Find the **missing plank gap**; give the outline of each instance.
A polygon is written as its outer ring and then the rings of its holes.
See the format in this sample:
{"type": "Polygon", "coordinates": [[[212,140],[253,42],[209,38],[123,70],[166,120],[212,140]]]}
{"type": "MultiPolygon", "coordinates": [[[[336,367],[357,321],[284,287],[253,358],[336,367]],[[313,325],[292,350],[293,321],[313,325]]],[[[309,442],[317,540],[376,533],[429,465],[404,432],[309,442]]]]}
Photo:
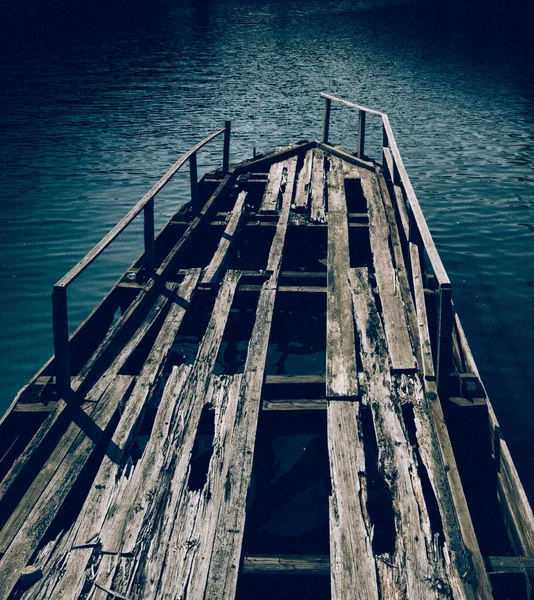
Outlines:
{"type": "Polygon", "coordinates": [[[215,433],[215,410],[210,404],[204,406],[201,415],[194,443],[190,464],[190,472],[188,482],[188,489],[191,491],[199,491],[203,489],[207,481],[209,466],[213,453],[213,445],[215,433]]]}
{"type": "Polygon", "coordinates": [[[409,402],[401,405],[402,414],[409,441],[416,456],[418,476],[420,480],[424,498],[430,521],[431,528],[434,536],[438,535],[440,546],[443,546],[444,538],[443,525],[438,503],[428,473],[427,469],[423,462],[419,449],[419,445],[417,439],[417,429],[415,421],[414,409],[412,403],[409,402]]]}
{"type": "Polygon", "coordinates": [[[373,551],[374,555],[388,554],[392,555],[395,551],[396,532],[395,525],[395,516],[391,492],[379,469],[378,447],[371,409],[361,406],[361,419],[364,442],[368,497],[367,506],[368,512],[374,531],[372,542],[373,551]]]}

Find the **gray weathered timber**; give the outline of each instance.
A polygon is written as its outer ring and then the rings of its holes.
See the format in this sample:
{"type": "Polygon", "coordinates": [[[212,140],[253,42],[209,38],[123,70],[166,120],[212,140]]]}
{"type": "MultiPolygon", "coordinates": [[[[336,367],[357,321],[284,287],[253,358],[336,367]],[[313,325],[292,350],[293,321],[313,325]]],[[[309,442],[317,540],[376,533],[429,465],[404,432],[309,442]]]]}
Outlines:
{"type": "Polygon", "coordinates": [[[330,561],[329,556],[315,555],[245,555],[243,559],[243,574],[255,574],[282,573],[291,574],[295,573],[302,574],[315,574],[328,575],[330,572],[330,561]]]}
{"type": "Polygon", "coordinates": [[[422,366],[424,377],[429,380],[435,379],[435,374],[426,309],[419,251],[416,244],[409,243],[413,287],[414,291],[418,327],[422,361],[422,366]]]}
{"type": "Polygon", "coordinates": [[[296,211],[304,211],[308,208],[311,190],[311,183],[313,168],[314,151],[309,149],[306,153],[303,166],[299,174],[297,187],[295,196],[294,207],[296,211]]]}
{"type": "MultiPolygon", "coordinates": [[[[184,307],[190,300],[201,273],[197,270],[185,279],[179,290],[179,302],[174,303],[166,317],[166,323],[155,340],[153,348],[137,380],[130,376],[115,374],[104,394],[91,415],[92,423],[86,423],[85,427],[96,427],[100,437],[107,427],[121,400],[132,390],[124,411],[110,443],[104,461],[105,465],[110,461],[118,465],[127,446],[133,429],[145,405],[146,400],[156,383],[157,376],[162,367],[164,357],[171,346],[185,311],[184,307]]],[[[94,450],[98,439],[93,432],[92,437],[81,428],[81,432],[70,442],[73,434],[62,437],[64,443],[55,448],[60,449],[64,457],[28,515],[2,560],[2,572],[5,576],[7,585],[15,586],[18,575],[16,571],[23,560],[28,560],[62,504],[62,501],[75,483],[79,474],[94,450]]],[[[50,470],[55,463],[49,460],[46,466],[50,470]]],[[[4,576],[0,580],[0,585],[4,586],[4,576]]],[[[76,427],[74,422],[69,429],[76,427]]]]}
{"type": "MultiPolygon", "coordinates": [[[[377,557],[377,563],[381,596],[415,599],[449,598],[451,585],[446,571],[451,558],[446,559],[433,536],[424,494],[417,470],[418,460],[412,447],[400,408],[401,404],[416,405],[415,386],[401,385],[395,380],[398,376],[390,373],[389,358],[384,333],[369,283],[366,269],[353,269],[350,274],[355,316],[360,340],[362,361],[367,381],[366,391],[367,401],[372,411],[379,453],[380,473],[390,490],[395,518],[395,548],[392,554],[386,553],[377,557]]],[[[454,585],[455,598],[465,598],[461,585],[454,585]]],[[[433,466],[426,463],[427,470],[433,466]]]]}
{"type": "Polygon", "coordinates": [[[354,335],[354,324],[350,291],[348,283],[348,272],[350,265],[347,210],[344,188],[344,172],[342,160],[331,158],[328,176],[328,246],[327,269],[327,350],[326,377],[326,394],[328,398],[339,396],[345,397],[356,396],[358,392],[356,361],[356,349],[354,335]]]}
{"type": "Polygon", "coordinates": [[[268,182],[260,207],[260,212],[274,212],[277,210],[283,182],[284,166],[284,161],[272,164],[269,171],[268,182]]]}
{"type": "Polygon", "coordinates": [[[369,209],[370,237],[373,260],[382,306],[385,329],[391,360],[392,369],[398,371],[414,370],[416,365],[407,325],[397,274],[393,266],[389,242],[389,234],[387,222],[378,181],[376,176],[371,175],[362,179],[362,187],[369,209]]]}
{"type": "Polygon", "coordinates": [[[332,493],[330,503],[330,542],[332,599],[350,598],[364,599],[379,598],[375,573],[376,567],[371,545],[371,528],[366,507],[367,500],[363,438],[359,416],[360,404],[355,401],[335,401],[336,397],[354,397],[358,392],[354,327],[349,279],[350,264],[343,164],[339,159],[331,159],[328,175],[328,240],[327,347],[326,388],[329,401],[327,412],[328,445],[332,485],[332,493]]]}
{"type": "Polygon", "coordinates": [[[311,184],[311,198],[310,202],[311,220],[314,222],[324,223],[325,219],[325,178],[326,176],[324,167],[325,155],[323,151],[317,148],[314,151],[313,166],[311,184]]]}
{"type": "Polygon", "coordinates": [[[204,284],[214,283],[219,279],[230,249],[234,241],[239,227],[244,215],[244,210],[247,194],[248,193],[242,190],[238,196],[229,220],[218,246],[217,250],[211,260],[203,275],[201,283],[204,284]]]}
{"type": "Polygon", "coordinates": [[[208,598],[229,599],[235,596],[246,512],[246,499],[251,476],[258,417],[261,406],[261,396],[270,330],[274,311],[278,279],[281,267],[282,255],[287,227],[294,183],[294,168],[293,177],[288,183],[283,198],[279,222],[271,248],[267,267],[272,273],[271,277],[266,281],[260,294],[253,331],[249,345],[237,409],[236,422],[232,443],[230,463],[225,484],[225,502],[221,508],[218,526],[216,532],[206,587],[202,595],[194,593],[191,597],[195,599],[208,598]]]}
{"type": "Polygon", "coordinates": [[[379,596],[376,574],[376,564],[372,548],[372,526],[367,511],[367,484],[365,459],[360,417],[360,403],[356,401],[343,401],[329,401],[327,414],[328,430],[328,446],[332,484],[332,493],[330,499],[330,555],[332,600],[345,600],[349,598],[360,600],[378,600],[379,596]]]}

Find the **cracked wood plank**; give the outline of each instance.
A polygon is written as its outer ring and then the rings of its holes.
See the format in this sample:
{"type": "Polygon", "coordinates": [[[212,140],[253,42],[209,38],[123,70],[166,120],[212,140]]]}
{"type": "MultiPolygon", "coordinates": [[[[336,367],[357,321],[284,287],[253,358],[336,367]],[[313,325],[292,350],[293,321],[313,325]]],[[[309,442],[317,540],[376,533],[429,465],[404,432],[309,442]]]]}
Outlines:
{"type": "Polygon", "coordinates": [[[391,368],[395,371],[413,371],[416,365],[407,325],[404,305],[402,299],[398,277],[393,264],[389,240],[389,230],[378,181],[375,174],[368,173],[361,181],[362,189],[367,201],[369,213],[370,239],[375,273],[377,280],[383,314],[386,335],[391,361],[391,368]]]}
{"type": "Polygon", "coordinates": [[[311,191],[311,185],[313,168],[314,150],[308,150],[305,156],[303,165],[298,177],[297,189],[296,190],[294,205],[295,210],[300,211],[304,211],[308,209],[311,191]]]}
{"type": "MultiPolygon", "coordinates": [[[[384,333],[368,279],[367,269],[353,269],[350,274],[355,316],[360,340],[362,361],[367,380],[366,392],[368,404],[372,412],[379,453],[379,471],[390,492],[395,524],[394,552],[381,554],[377,563],[381,596],[420,600],[450,598],[450,589],[444,559],[434,537],[418,470],[418,458],[412,446],[401,408],[401,399],[392,378],[384,333]]],[[[408,392],[403,402],[415,402],[415,398],[408,392]]]]}
{"type": "Polygon", "coordinates": [[[335,396],[350,397],[358,394],[354,324],[351,295],[348,283],[348,272],[350,265],[347,208],[344,187],[344,176],[343,163],[339,158],[330,159],[330,169],[328,173],[328,201],[329,205],[328,222],[327,287],[327,341],[326,364],[326,396],[330,398],[335,396]]]}
{"type": "Polygon", "coordinates": [[[314,155],[311,182],[311,194],[310,207],[311,213],[310,217],[312,222],[325,223],[325,180],[326,176],[325,169],[325,153],[321,150],[317,148],[314,151],[314,155]]]}

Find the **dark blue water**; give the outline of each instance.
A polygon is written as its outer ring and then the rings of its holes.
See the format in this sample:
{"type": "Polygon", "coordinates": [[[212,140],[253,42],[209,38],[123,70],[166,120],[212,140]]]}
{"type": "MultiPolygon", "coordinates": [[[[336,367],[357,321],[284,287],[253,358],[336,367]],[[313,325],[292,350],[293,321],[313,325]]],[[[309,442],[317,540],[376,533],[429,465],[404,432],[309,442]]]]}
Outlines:
{"type": "MultiPolygon", "coordinates": [[[[490,395],[529,492],[534,498],[534,447],[532,322],[534,314],[534,47],[531,34],[534,17],[528,4],[474,3],[387,0],[337,1],[255,0],[99,1],[5,2],[0,2],[0,347],[2,369],[0,411],[5,410],[14,394],[51,354],[50,295],[52,285],[92,247],[184,150],[231,118],[233,125],[232,161],[284,143],[321,136],[322,104],[318,93],[325,90],[388,113],[419,199],[453,283],[455,300],[490,395]]],[[[73,288],[71,315],[73,323],[83,318],[140,250],[140,229],[135,229],[109,251],[73,288]]],[[[186,172],[156,201],[159,225],[187,198],[188,181],[186,172]]],[[[334,110],[331,140],[354,148],[354,116],[347,109],[334,110]]],[[[221,148],[217,143],[200,157],[202,171],[219,165],[221,148]]],[[[378,131],[369,137],[370,149],[379,145],[378,131]]]]}

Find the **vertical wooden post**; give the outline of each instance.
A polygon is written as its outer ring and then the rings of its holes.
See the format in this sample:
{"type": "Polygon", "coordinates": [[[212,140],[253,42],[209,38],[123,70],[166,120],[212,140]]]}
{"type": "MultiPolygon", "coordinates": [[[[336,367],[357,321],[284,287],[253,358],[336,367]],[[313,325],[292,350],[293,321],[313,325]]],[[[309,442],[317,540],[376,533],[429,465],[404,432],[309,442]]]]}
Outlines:
{"type": "MultiPolygon", "coordinates": [[[[389,141],[387,133],[386,128],[384,125],[383,118],[382,120],[382,148],[389,148],[389,141]]],[[[386,160],[384,150],[382,150],[382,163],[384,169],[386,162],[386,160]]],[[[393,175],[394,174],[390,173],[390,176],[393,181],[393,175]]]]}
{"type": "Polygon", "coordinates": [[[228,173],[229,167],[230,142],[231,126],[231,121],[225,121],[224,145],[223,152],[223,170],[224,174],[228,173]]]}
{"type": "Polygon", "coordinates": [[[196,152],[191,155],[189,161],[190,173],[191,195],[191,203],[194,210],[198,210],[198,205],[197,207],[198,199],[198,177],[197,160],[197,156],[196,152]]]}
{"type": "Polygon", "coordinates": [[[358,140],[357,153],[356,153],[359,158],[363,158],[364,154],[365,132],[365,128],[366,114],[364,110],[359,110],[358,140]]]}
{"type": "Polygon", "coordinates": [[[450,283],[445,284],[441,284],[439,290],[437,345],[437,370],[438,390],[446,390],[447,379],[452,370],[452,341],[453,319],[452,296],[452,289],[450,283]]]}
{"type": "Polygon", "coordinates": [[[144,264],[146,272],[150,277],[153,274],[155,262],[155,252],[154,229],[154,198],[151,198],[144,207],[144,246],[145,250],[144,257],[144,264]]]}
{"type": "Polygon", "coordinates": [[[329,130],[330,124],[331,102],[330,98],[325,98],[325,110],[323,126],[323,142],[328,144],[329,130]]]}
{"type": "Polygon", "coordinates": [[[56,285],[53,289],[52,298],[53,333],[54,349],[54,367],[56,379],[56,385],[57,395],[67,401],[69,400],[71,395],[70,370],[70,356],[69,341],[68,318],[67,293],[66,287],[56,285]]]}

